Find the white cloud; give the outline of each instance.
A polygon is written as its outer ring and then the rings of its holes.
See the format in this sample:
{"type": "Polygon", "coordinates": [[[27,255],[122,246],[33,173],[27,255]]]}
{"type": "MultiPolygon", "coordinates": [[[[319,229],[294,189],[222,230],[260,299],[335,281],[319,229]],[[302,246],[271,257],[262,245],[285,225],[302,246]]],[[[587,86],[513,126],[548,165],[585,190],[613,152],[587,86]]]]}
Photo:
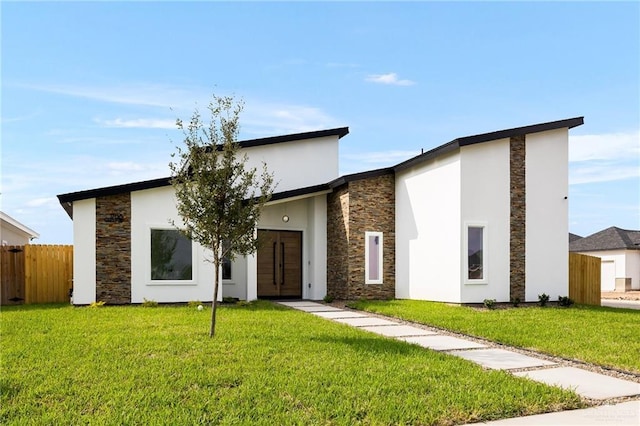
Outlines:
{"type": "Polygon", "coordinates": [[[176,129],[176,119],[152,119],[147,118],[131,119],[114,118],[116,119],[109,120],[95,119],[94,121],[104,127],[121,128],[147,128],[170,129],[176,129]]]}
{"type": "Polygon", "coordinates": [[[617,181],[640,178],[640,132],[630,132],[626,133],[616,133],[596,135],[581,135],[569,137],[569,183],[573,185],[617,181]]]}
{"type": "Polygon", "coordinates": [[[569,161],[573,162],[588,161],[592,160],[637,159],[640,155],[640,130],[639,132],[619,133],[592,135],[578,135],[569,137],[569,161]]]}
{"type": "Polygon", "coordinates": [[[339,126],[338,121],[334,118],[327,114],[319,108],[301,105],[287,104],[275,104],[258,101],[247,102],[244,114],[240,120],[243,133],[264,136],[275,135],[320,130],[339,126]]]}
{"type": "Polygon", "coordinates": [[[385,74],[375,74],[367,76],[364,81],[366,81],[374,83],[392,85],[403,86],[407,86],[414,85],[416,82],[406,79],[399,79],[397,73],[389,73],[385,74]]]}
{"type": "Polygon", "coordinates": [[[55,197],[44,197],[40,198],[36,198],[28,201],[24,204],[29,207],[47,207],[52,208],[50,207],[58,208],[59,206],[58,199],[55,197]]]}

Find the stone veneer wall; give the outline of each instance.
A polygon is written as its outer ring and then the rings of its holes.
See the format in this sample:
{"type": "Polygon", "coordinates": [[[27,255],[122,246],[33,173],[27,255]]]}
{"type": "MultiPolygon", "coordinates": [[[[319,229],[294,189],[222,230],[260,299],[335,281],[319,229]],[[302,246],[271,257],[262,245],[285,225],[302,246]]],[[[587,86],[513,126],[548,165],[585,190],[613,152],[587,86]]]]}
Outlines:
{"type": "Polygon", "coordinates": [[[109,304],[126,304],[131,303],[131,200],[130,193],[96,198],[96,301],[103,301],[109,304]]]}
{"type": "Polygon", "coordinates": [[[523,302],[525,301],[525,285],[526,277],[525,272],[526,252],[525,254],[526,242],[526,144],[525,135],[520,136],[511,137],[510,142],[510,297],[513,301],[516,298],[523,302]]]}
{"type": "Polygon", "coordinates": [[[328,194],[327,203],[327,294],[339,299],[348,299],[348,252],[349,238],[348,234],[349,230],[349,200],[348,183],[328,194]]]}
{"type": "Polygon", "coordinates": [[[393,173],[349,182],[328,196],[328,253],[327,266],[328,294],[338,298],[349,299],[386,299],[395,297],[395,178],[393,173]],[[383,232],[383,284],[365,284],[365,231],[383,232]]]}

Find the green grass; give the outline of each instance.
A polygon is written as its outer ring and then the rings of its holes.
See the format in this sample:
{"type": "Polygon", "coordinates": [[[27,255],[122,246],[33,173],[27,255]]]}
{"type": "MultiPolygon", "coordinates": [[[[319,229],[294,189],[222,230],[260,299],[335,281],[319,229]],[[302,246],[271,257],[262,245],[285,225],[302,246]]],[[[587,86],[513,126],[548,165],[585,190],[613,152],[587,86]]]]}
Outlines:
{"type": "Polygon", "coordinates": [[[576,394],[512,376],[500,371],[486,371],[465,360],[389,339],[266,302],[261,302],[242,307],[219,307],[216,338],[207,338],[210,309],[202,311],[187,307],[161,307],[150,309],[137,306],[89,308],[49,305],[2,308],[0,315],[2,329],[0,383],[0,424],[325,424],[454,424],[516,416],[585,406],[576,394]]]}
{"type": "Polygon", "coordinates": [[[637,373],[640,373],[640,311],[627,310],[579,305],[568,308],[546,307],[522,307],[510,309],[484,310],[433,302],[405,300],[391,301],[360,301],[349,304],[354,308],[382,314],[484,338],[505,344],[534,350],[549,354],[637,373]]]}

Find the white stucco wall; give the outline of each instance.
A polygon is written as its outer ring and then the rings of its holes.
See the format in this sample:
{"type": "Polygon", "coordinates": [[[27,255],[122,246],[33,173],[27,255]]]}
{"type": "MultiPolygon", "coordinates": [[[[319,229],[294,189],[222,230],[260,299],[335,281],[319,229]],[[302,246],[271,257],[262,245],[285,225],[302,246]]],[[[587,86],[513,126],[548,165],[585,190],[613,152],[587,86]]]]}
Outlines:
{"type": "Polygon", "coordinates": [[[396,297],[451,302],[459,302],[461,294],[460,255],[461,246],[460,207],[460,159],[458,153],[453,153],[400,172],[396,175],[396,297]]]}
{"type": "Polygon", "coordinates": [[[460,151],[461,195],[461,214],[460,229],[462,244],[458,256],[460,260],[460,275],[462,279],[461,303],[481,303],[485,299],[495,299],[500,302],[508,302],[510,298],[510,181],[509,138],[494,141],[462,147],[460,151]],[[486,225],[483,237],[486,239],[487,250],[484,254],[485,276],[481,283],[473,283],[468,280],[466,238],[467,224],[476,225],[486,225]]]}
{"type": "Polygon", "coordinates": [[[262,167],[262,161],[266,163],[268,171],[274,173],[274,179],[277,184],[276,192],[280,192],[295,189],[326,183],[338,177],[338,136],[325,137],[267,145],[242,149],[239,153],[248,155],[247,168],[255,167],[260,171],[262,167]]]}
{"type": "Polygon", "coordinates": [[[94,198],[73,202],[73,236],[74,254],[73,277],[73,303],[79,305],[89,304],[95,301],[96,285],[96,247],[95,243],[96,239],[96,199],[94,198]]]}
{"type": "Polygon", "coordinates": [[[173,189],[171,186],[131,192],[131,295],[132,303],[142,303],[144,299],[153,300],[161,303],[178,302],[186,302],[194,300],[210,301],[213,295],[214,279],[214,265],[204,259],[212,259],[198,243],[193,243],[194,260],[193,265],[193,277],[192,281],[176,282],[152,282],[150,276],[151,249],[150,236],[150,229],[172,229],[171,220],[179,221],[179,217],[176,209],[173,189]]]}
{"type": "Polygon", "coordinates": [[[554,299],[560,296],[568,296],[568,198],[568,128],[526,135],[526,301],[537,301],[539,294],[546,293],[554,299]]]}

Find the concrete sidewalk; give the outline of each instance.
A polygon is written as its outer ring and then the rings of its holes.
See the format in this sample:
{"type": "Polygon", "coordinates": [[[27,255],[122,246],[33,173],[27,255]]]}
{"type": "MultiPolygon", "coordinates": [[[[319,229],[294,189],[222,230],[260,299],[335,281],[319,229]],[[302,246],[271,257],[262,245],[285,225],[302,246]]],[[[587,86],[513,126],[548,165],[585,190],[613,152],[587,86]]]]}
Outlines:
{"type": "MultiPolygon", "coordinates": [[[[433,350],[440,351],[464,358],[487,368],[509,371],[527,368],[512,374],[551,385],[571,389],[583,397],[603,401],[613,398],[640,396],[640,383],[621,379],[578,368],[562,366],[550,361],[504,349],[490,348],[483,344],[468,339],[446,335],[438,332],[399,323],[395,320],[334,307],[311,301],[285,301],[277,303],[330,320],[353,326],[369,332],[415,344],[433,350]]],[[[613,405],[604,405],[581,410],[576,410],[509,419],[486,423],[493,425],[623,425],[640,425],[640,401],[631,401],[613,405]]]]}

